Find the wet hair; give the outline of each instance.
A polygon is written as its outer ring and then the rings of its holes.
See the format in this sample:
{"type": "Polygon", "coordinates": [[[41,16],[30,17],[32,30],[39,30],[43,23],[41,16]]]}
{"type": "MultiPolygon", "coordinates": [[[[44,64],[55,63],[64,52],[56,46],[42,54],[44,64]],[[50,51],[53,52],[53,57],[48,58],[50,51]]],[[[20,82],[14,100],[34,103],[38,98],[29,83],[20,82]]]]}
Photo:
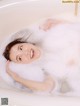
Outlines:
{"type": "Polygon", "coordinates": [[[20,39],[17,39],[9,43],[6,47],[3,53],[3,55],[7,60],[11,61],[10,56],[10,51],[13,46],[20,43],[28,43],[26,41],[22,41],[21,37],[20,39]]]}

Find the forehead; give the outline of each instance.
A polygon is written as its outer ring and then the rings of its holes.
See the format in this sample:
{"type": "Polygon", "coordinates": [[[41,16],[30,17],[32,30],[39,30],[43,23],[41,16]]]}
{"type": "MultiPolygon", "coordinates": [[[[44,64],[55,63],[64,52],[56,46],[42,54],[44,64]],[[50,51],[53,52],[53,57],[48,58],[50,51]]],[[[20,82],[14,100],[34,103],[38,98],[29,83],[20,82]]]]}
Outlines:
{"type": "Polygon", "coordinates": [[[11,54],[11,51],[15,51],[18,47],[18,46],[22,44],[23,43],[19,43],[17,44],[16,44],[11,48],[10,52],[11,54]]]}
{"type": "Polygon", "coordinates": [[[19,43],[15,45],[11,48],[10,53],[10,59],[15,62],[16,62],[16,56],[17,56],[19,51],[18,50],[18,46],[22,44],[23,43],[19,43]]]}

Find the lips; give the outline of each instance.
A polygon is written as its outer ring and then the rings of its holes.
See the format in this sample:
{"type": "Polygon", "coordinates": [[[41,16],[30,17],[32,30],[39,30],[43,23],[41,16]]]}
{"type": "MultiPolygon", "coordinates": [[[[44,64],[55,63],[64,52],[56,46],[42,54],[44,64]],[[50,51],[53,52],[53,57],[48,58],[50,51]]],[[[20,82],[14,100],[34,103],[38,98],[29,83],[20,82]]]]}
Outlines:
{"type": "Polygon", "coordinates": [[[34,50],[32,48],[30,51],[30,54],[31,60],[34,56],[34,50]]]}

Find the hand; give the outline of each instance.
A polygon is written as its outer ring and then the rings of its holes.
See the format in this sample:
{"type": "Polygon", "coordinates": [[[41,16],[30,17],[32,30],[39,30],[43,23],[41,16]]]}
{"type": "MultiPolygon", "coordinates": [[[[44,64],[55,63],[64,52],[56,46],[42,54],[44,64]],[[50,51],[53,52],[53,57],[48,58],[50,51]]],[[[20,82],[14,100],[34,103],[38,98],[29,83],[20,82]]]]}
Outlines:
{"type": "Polygon", "coordinates": [[[52,91],[53,90],[55,86],[55,82],[53,78],[48,74],[45,76],[44,84],[45,82],[45,90],[49,90],[52,91]]]}
{"type": "Polygon", "coordinates": [[[46,31],[57,25],[61,23],[66,23],[68,21],[54,19],[47,19],[44,24],[40,25],[40,27],[39,28],[45,31],[46,31]]]}
{"type": "Polygon", "coordinates": [[[16,81],[18,82],[20,78],[20,76],[14,72],[9,69],[9,65],[10,61],[7,61],[6,67],[6,71],[8,74],[9,75],[16,81]]]}

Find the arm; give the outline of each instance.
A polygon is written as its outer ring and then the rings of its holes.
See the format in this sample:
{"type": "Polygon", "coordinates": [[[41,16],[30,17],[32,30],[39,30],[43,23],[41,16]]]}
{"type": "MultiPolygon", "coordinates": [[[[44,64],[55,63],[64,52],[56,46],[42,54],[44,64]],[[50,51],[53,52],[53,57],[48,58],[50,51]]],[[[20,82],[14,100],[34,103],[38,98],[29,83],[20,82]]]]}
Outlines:
{"type": "Polygon", "coordinates": [[[49,75],[47,78],[45,78],[47,79],[42,82],[40,82],[29,80],[24,79],[20,77],[16,77],[18,78],[17,81],[18,82],[27,87],[33,90],[40,91],[45,91],[49,90],[50,91],[54,88],[55,84],[53,80],[49,75]]]}
{"type": "Polygon", "coordinates": [[[41,24],[39,28],[45,31],[46,31],[52,28],[52,27],[56,27],[54,26],[64,23],[70,23],[68,21],[64,20],[52,19],[47,19],[42,25],[41,24]]]}
{"type": "MultiPolygon", "coordinates": [[[[27,36],[24,36],[25,41],[27,39],[28,42],[31,42],[36,44],[36,43],[42,42],[46,38],[47,35],[46,34],[45,32],[46,32],[52,28],[53,28],[59,24],[62,24],[62,23],[69,23],[69,22],[63,20],[53,19],[50,18],[50,19],[46,19],[46,20],[42,21],[41,22],[34,24],[28,27],[29,28],[29,32],[28,35],[30,35],[28,39],[26,38],[27,36]],[[30,33],[30,34],[29,34],[30,33]]],[[[27,30],[24,31],[22,32],[27,32],[27,30]]],[[[23,35],[25,35],[24,33],[23,35]]]]}
{"type": "Polygon", "coordinates": [[[7,64],[6,70],[9,75],[16,81],[29,88],[32,90],[41,91],[50,91],[55,87],[55,83],[53,79],[53,78],[48,75],[49,76],[46,76],[45,80],[43,82],[39,82],[30,80],[27,80],[21,77],[17,74],[13,72],[9,69],[9,61],[7,64]]]}

